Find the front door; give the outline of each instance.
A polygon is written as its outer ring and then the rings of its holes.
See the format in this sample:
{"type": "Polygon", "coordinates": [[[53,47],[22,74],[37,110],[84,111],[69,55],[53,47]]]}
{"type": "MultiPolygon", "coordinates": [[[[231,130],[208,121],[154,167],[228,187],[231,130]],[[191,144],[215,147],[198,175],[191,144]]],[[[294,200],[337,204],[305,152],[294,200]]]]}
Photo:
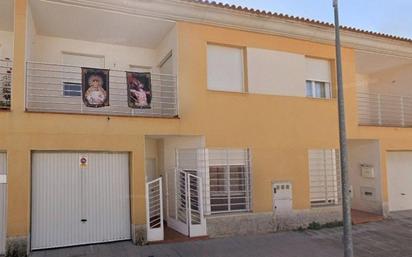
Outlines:
{"type": "Polygon", "coordinates": [[[196,175],[196,171],[190,170],[191,171],[176,170],[174,174],[175,183],[172,191],[175,192],[174,205],[169,204],[169,221],[170,227],[182,234],[191,237],[206,236],[206,224],[203,213],[202,185],[201,178],[196,175]]]}

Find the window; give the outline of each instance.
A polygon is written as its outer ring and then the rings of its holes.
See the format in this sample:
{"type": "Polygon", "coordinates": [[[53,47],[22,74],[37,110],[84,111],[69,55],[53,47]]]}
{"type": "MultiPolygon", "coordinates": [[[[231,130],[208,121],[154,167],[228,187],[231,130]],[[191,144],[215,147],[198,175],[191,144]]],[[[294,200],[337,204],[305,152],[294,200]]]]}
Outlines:
{"type": "Polygon", "coordinates": [[[309,164],[310,186],[310,201],[312,206],[335,205],[340,204],[341,195],[340,176],[340,170],[338,150],[332,149],[314,149],[309,151],[309,164]]]}
{"type": "Polygon", "coordinates": [[[81,96],[81,83],[65,82],[63,82],[63,95],[66,96],[81,96]]]}
{"type": "Polygon", "coordinates": [[[207,47],[207,77],[208,89],[215,90],[233,92],[244,92],[244,70],[243,49],[241,48],[220,46],[216,45],[209,44],[207,47]]]}
{"type": "Polygon", "coordinates": [[[249,175],[247,171],[247,167],[244,165],[229,165],[223,166],[210,166],[209,170],[210,188],[210,201],[211,213],[241,211],[249,210],[250,193],[249,180],[249,175]]]}
{"type": "Polygon", "coordinates": [[[319,98],[330,99],[331,97],[331,95],[330,84],[326,82],[315,81],[307,80],[306,83],[306,96],[308,97],[319,98]]]}
{"type": "Polygon", "coordinates": [[[328,60],[310,58],[306,57],[305,59],[306,65],[306,97],[329,99],[332,97],[331,86],[331,74],[330,61],[328,60]]]}

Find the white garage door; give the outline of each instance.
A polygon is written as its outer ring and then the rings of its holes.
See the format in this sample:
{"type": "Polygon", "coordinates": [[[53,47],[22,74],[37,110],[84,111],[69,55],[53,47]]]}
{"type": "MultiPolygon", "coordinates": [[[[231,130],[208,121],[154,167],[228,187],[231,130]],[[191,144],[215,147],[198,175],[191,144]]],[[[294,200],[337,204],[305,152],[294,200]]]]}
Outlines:
{"type": "Polygon", "coordinates": [[[7,195],[6,193],[7,187],[6,166],[7,168],[6,161],[6,154],[4,153],[0,153],[0,255],[5,254],[6,229],[6,217],[7,195]]]}
{"type": "Polygon", "coordinates": [[[128,153],[88,153],[50,152],[34,152],[32,158],[32,226],[31,231],[32,235],[31,242],[32,249],[40,249],[85,244],[105,242],[130,239],[129,171],[128,153]],[[86,160],[86,164],[81,164],[82,159],[86,160]]]}
{"type": "Polygon", "coordinates": [[[389,152],[387,156],[388,182],[389,204],[389,210],[392,211],[408,210],[412,209],[412,152],[389,152]]]}

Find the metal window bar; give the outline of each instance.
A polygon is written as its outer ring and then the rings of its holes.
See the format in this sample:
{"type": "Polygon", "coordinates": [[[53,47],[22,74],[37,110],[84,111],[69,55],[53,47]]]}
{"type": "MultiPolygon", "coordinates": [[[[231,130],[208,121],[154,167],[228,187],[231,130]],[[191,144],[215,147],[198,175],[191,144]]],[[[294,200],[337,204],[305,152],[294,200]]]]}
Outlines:
{"type": "Polygon", "coordinates": [[[0,59],[0,109],[10,109],[11,102],[12,80],[12,67],[13,63],[11,59],[0,59]]]}
{"type": "Polygon", "coordinates": [[[308,151],[309,159],[310,190],[310,198],[311,206],[337,205],[341,203],[340,174],[339,155],[339,151],[334,149],[313,149],[308,151]]]}
{"type": "Polygon", "coordinates": [[[204,212],[206,215],[220,213],[243,212],[251,210],[251,184],[251,177],[250,153],[248,149],[178,149],[176,156],[178,169],[189,171],[195,171],[202,179],[204,212]]]}
{"type": "Polygon", "coordinates": [[[126,75],[124,70],[110,70],[109,83],[109,96],[110,106],[99,108],[91,108],[84,105],[82,96],[64,96],[64,83],[81,83],[81,67],[77,66],[36,62],[28,61],[26,67],[26,108],[28,111],[41,112],[74,113],[89,114],[155,117],[174,117],[178,115],[177,102],[176,76],[169,74],[163,74],[151,73],[152,91],[151,108],[147,109],[136,109],[128,107],[126,75]]]}
{"type": "Polygon", "coordinates": [[[357,91],[358,115],[358,121],[359,125],[372,126],[408,127],[412,127],[412,96],[391,95],[357,91]]]}

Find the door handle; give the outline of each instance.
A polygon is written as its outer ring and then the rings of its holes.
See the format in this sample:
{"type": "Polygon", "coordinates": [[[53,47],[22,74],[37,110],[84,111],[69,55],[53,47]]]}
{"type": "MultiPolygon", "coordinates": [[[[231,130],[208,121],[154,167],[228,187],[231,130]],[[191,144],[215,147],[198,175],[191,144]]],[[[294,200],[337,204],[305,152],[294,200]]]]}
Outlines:
{"type": "Polygon", "coordinates": [[[407,195],[405,193],[401,193],[402,197],[403,196],[407,195]]]}

